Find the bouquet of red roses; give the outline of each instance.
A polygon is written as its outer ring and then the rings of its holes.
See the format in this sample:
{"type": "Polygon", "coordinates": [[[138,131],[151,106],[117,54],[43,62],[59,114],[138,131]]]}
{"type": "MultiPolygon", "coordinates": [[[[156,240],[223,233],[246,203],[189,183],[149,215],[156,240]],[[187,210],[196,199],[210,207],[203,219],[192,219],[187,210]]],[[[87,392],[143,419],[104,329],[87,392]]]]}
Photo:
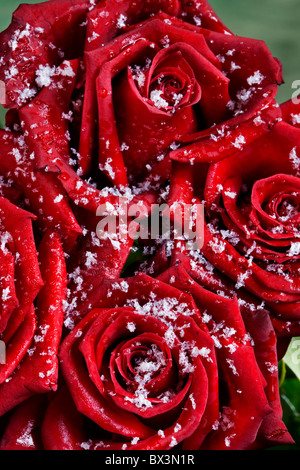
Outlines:
{"type": "Polygon", "coordinates": [[[278,364],[293,337],[300,336],[300,105],[296,99],[279,105],[276,100],[278,86],[283,82],[281,65],[262,41],[236,36],[221,21],[206,1],[166,0],[53,0],[18,7],[8,28],[0,34],[0,80],[5,92],[6,122],[0,133],[0,273],[0,337],[3,353],[0,362],[0,449],[5,450],[251,450],[293,443],[283,419],[279,391],[278,364]]]}

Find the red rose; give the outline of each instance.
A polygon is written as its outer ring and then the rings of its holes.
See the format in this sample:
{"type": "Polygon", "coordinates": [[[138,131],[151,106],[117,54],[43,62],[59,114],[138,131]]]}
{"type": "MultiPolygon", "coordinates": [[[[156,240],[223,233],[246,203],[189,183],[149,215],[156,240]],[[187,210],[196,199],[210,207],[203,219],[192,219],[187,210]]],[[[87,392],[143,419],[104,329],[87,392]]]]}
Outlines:
{"type": "Polygon", "coordinates": [[[228,130],[237,133],[236,145],[243,145],[265,132],[279,116],[274,99],[277,87],[282,81],[280,64],[271,54],[263,42],[235,36],[223,25],[206,2],[164,1],[144,2],[100,2],[85,0],[53,0],[45,4],[23,5],[15,12],[12,24],[0,35],[4,49],[0,71],[0,78],[6,82],[7,106],[20,110],[19,117],[36,168],[60,171],[60,178],[66,190],[78,193],[78,187],[74,188],[74,175],[69,166],[70,151],[79,175],[90,176],[97,166],[118,187],[150,177],[152,181],[166,180],[170,172],[169,151],[183,145],[183,157],[176,154],[171,158],[198,159],[199,155],[190,155],[187,144],[199,141],[211,160],[218,160],[234,150],[235,146],[228,143],[228,130]],[[259,124],[254,119],[261,116],[259,124]],[[216,139],[219,149],[216,153],[216,139]]]}
{"type": "MultiPolygon", "coordinates": [[[[298,335],[300,331],[300,319],[298,305],[300,300],[299,267],[299,226],[298,222],[300,194],[299,163],[299,129],[285,122],[277,124],[273,130],[250,145],[242,152],[211,167],[207,176],[205,194],[207,205],[207,219],[208,225],[204,253],[211,262],[222,272],[266,302],[277,318],[274,322],[279,332],[284,335],[298,335]],[[221,253],[215,253],[214,244],[225,246],[221,253]],[[235,243],[225,238],[228,232],[235,243]]],[[[283,108],[293,104],[288,102],[283,108]]]]}
{"type": "Polygon", "coordinates": [[[192,167],[178,165],[174,167],[170,192],[169,205],[175,199],[180,201],[190,199],[196,194],[205,201],[205,221],[204,244],[200,252],[185,251],[177,247],[173,253],[173,262],[179,259],[184,262],[188,270],[194,278],[214,279],[219,288],[243,299],[248,291],[269,311],[275,328],[279,336],[289,338],[300,333],[300,318],[298,305],[300,300],[299,267],[299,184],[299,132],[298,126],[299,106],[287,101],[281,108],[284,121],[276,124],[273,129],[242,150],[223,160],[209,166],[208,171],[203,171],[204,177],[201,181],[192,167]]]}
{"type": "Polygon", "coordinates": [[[6,199],[0,197],[1,249],[1,291],[0,338],[5,347],[5,357],[0,366],[0,417],[21,402],[32,395],[55,390],[57,385],[58,367],[56,355],[61,338],[63,315],[62,303],[66,296],[66,274],[63,253],[58,235],[50,232],[46,233],[39,247],[39,260],[37,255],[32,226],[33,215],[13,205],[6,199]]]}
{"type": "Polygon", "coordinates": [[[44,230],[58,230],[66,252],[74,254],[70,260],[72,272],[79,268],[87,283],[86,291],[103,277],[119,277],[132,247],[130,236],[116,251],[108,239],[99,241],[95,236],[95,213],[104,203],[117,211],[120,195],[128,200],[128,205],[144,202],[146,206],[155,201],[157,186],[169,177],[171,166],[168,151],[183,145],[182,139],[200,140],[209,146],[217,144],[211,135],[224,136],[225,154],[216,153],[212,148],[207,152],[213,160],[221,158],[236,147],[227,147],[227,131],[239,132],[241,125],[244,132],[244,142],[252,141],[276,121],[279,111],[274,100],[277,84],[281,82],[281,68],[263,42],[234,37],[223,25],[206,2],[194,4],[182,2],[113,2],[101,2],[58,0],[29,6],[23,5],[15,12],[12,23],[2,35],[4,47],[0,75],[6,83],[8,112],[6,120],[7,130],[1,133],[1,149],[5,158],[0,166],[1,174],[13,180],[26,197],[30,210],[39,217],[38,228],[44,230]],[[153,184],[136,184],[149,176],[153,184]],[[249,61],[249,48],[256,61],[249,61]],[[252,120],[261,116],[259,125],[252,120]],[[89,260],[84,259],[87,253],[91,253],[89,260]],[[93,258],[92,273],[89,264],[93,258]],[[126,17],[126,27],[121,27],[126,17]]]}
{"type": "MultiPolygon", "coordinates": [[[[273,398],[268,401],[262,376],[255,354],[263,343],[257,336],[256,351],[252,347],[236,301],[213,294],[191,280],[184,270],[176,268],[164,273],[163,278],[182,290],[143,275],[105,284],[95,291],[89,312],[85,314],[86,306],[82,305],[83,318],[63,342],[60,352],[62,371],[66,384],[51,399],[44,418],[45,403],[33,402],[18,409],[7,426],[1,445],[3,449],[13,449],[20,441],[19,436],[24,433],[26,421],[36,424],[27,427],[28,439],[23,442],[24,449],[29,441],[35,448],[55,450],[106,449],[163,450],[182,445],[184,449],[245,449],[267,443],[290,442],[290,438],[274,405],[274,376],[268,382],[273,384],[273,398]],[[41,426],[42,445],[32,432],[41,426]],[[228,393],[219,401],[219,391],[227,387],[228,393]]],[[[269,368],[275,365],[274,346],[269,340],[269,347],[264,349],[264,359],[270,359],[269,368]]],[[[272,335],[272,327],[266,315],[261,321],[266,334],[272,335]]]]}

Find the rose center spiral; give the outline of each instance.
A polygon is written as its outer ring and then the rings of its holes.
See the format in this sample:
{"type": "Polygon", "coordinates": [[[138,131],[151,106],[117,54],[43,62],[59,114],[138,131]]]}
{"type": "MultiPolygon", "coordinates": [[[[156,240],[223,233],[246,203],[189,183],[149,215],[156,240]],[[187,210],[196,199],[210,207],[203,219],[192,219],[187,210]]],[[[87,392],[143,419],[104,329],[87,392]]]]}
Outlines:
{"type": "Polygon", "coordinates": [[[168,110],[171,108],[175,108],[179,106],[187,90],[185,81],[180,79],[180,77],[168,76],[161,74],[159,77],[155,77],[152,81],[150,88],[150,92],[149,97],[156,107],[168,110]]]}
{"type": "Polygon", "coordinates": [[[277,195],[269,202],[268,207],[268,212],[278,219],[281,222],[285,222],[291,219],[299,214],[300,206],[300,199],[299,194],[294,193],[290,194],[285,194],[277,195]]]}

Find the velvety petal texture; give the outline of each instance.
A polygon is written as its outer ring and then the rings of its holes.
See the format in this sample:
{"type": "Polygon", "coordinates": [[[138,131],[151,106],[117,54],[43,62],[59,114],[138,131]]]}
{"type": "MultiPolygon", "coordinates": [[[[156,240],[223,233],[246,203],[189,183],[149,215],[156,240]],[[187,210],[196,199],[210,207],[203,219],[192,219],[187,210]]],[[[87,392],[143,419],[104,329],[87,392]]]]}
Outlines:
{"type": "MultiPolygon", "coordinates": [[[[1,339],[6,346],[6,358],[5,363],[1,364],[0,407],[0,414],[4,414],[29,397],[37,393],[48,392],[57,388],[58,368],[57,354],[62,332],[63,312],[63,302],[66,297],[66,284],[67,280],[65,262],[60,239],[54,232],[47,232],[44,236],[39,247],[39,260],[34,243],[31,224],[30,215],[10,205],[10,219],[14,210],[21,211],[18,215],[18,224],[24,218],[24,225],[19,225],[18,230],[23,229],[23,237],[17,236],[15,240],[17,245],[23,246],[24,256],[24,264],[20,252],[14,262],[16,279],[11,286],[6,286],[1,298],[13,299],[10,294],[18,293],[20,300],[16,297],[16,305],[11,311],[8,319],[5,311],[2,317],[2,325],[1,339]],[[26,236],[26,230],[31,241],[31,254],[29,240],[26,236]]],[[[11,237],[11,243],[15,246],[12,230],[5,235],[11,237]]],[[[5,246],[6,241],[3,246],[4,250],[10,253],[5,246]]],[[[8,223],[6,229],[12,229],[8,223]]],[[[6,200],[4,205],[11,204],[6,200]]]]}
{"type": "MultiPolygon", "coordinates": [[[[170,173],[171,158],[208,160],[201,148],[208,150],[213,145],[212,136],[218,135],[220,148],[229,132],[234,131],[239,124],[243,124],[243,143],[252,141],[276,121],[278,114],[274,108],[277,85],[282,82],[281,66],[262,41],[236,37],[219,20],[206,2],[163,1],[147,2],[114,2],[79,0],[75,2],[52,0],[44,4],[21,6],[15,13],[11,25],[2,34],[2,41],[5,45],[0,74],[6,85],[7,107],[20,109],[21,122],[26,126],[38,124],[38,139],[29,147],[44,147],[42,154],[35,150],[35,163],[52,167],[53,158],[68,163],[66,128],[69,119],[74,119],[74,103],[80,99],[80,136],[74,136],[74,159],[80,175],[90,175],[96,168],[118,187],[150,179],[166,179],[170,173]],[[52,154],[45,153],[45,131],[49,143],[51,134],[57,136],[51,140],[52,154]],[[253,120],[262,114],[261,122],[256,126],[253,120]],[[174,147],[179,150],[169,156],[174,147]],[[36,108],[31,110],[32,101],[36,108]],[[249,61],[249,53],[254,60],[249,61]]],[[[210,149],[208,159],[220,159],[210,149]]],[[[223,156],[233,152],[234,146],[227,149],[223,156]]]]}
{"type": "MultiPolygon", "coordinates": [[[[61,407],[59,398],[52,403],[46,418],[45,428],[57,430],[45,439],[51,449],[81,448],[88,444],[90,449],[169,449],[183,441],[185,449],[212,448],[247,448],[251,446],[263,425],[271,414],[275,414],[267,398],[266,385],[248,336],[237,301],[224,298],[210,292],[194,282],[184,269],[172,268],[155,280],[143,274],[107,285],[107,302],[103,301],[105,293],[98,288],[90,312],[86,314],[63,342],[60,352],[63,375],[75,406],[74,410],[61,407]],[[86,427],[91,421],[97,424],[102,431],[102,438],[92,434],[85,434],[86,427]],[[229,392],[226,402],[220,404],[220,390],[224,381],[229,392]],[[78,431],[84,441],[75,443],[78,431]],[[57,426],[61,420],[71,426],[57,426]],[[110,437],[111,432],[116,438],[112,441],[110,437]]],[[[290,438],[279,416],[278,421],[284,442],[289,442],[290,438]]],[[[270,358],[273,347],[270,342],[270,358]]]]}
{"type": "Polygon", "coordinates": [[[221,162],[210,167],[207,177],[205,193],[208,204],[207,217],[207,231],[205,255],[218,269],[265,301],[279,321],[278,327],[283,334],[299,333],[299,318],[297,312],[297,304],[299,300],[298,251],[298,222],[299,212],[298,203],[299,193],[298,189],[299,181],[298,163],[299,143],[299,130],[286,122],[279,122],[273,130],[250,145],[242,152],[221,162]],[[281,321],[289,322],[286,329],[279,328],[281,321]],[[213,249],[214,245],[223,247],[221,254],[213,249]],[[233,257],[229,264],[226,259],[229,252],[233,257]]]}

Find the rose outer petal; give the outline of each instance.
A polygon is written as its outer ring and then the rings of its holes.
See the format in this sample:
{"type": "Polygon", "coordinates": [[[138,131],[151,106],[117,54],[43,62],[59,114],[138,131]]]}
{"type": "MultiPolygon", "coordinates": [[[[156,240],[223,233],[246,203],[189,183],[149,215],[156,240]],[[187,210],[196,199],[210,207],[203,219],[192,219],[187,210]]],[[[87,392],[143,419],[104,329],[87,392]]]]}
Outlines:
{"type": "Polygon", "coordinates": [[[61,337],[63,316],[64,316],[63,303],[66,297],[66,271],[64,255],[59,237],[56,233],[47,232],[45,235],[39,248],[42,274],[45,284],[37,299],[37,326],[31,347],[15,372],[8,381],[0,385],[0,415],[2,415],[35,393],[44,393],[57,388],[58,370],[57,352],[61,337]]]}
{"type": "Polygon", "coordinates": [[[62,55],[69,60],[82,55],[83,51],[86,28],[83,24],[87,12],[91,4],[89,0],[65,0],[52,0],[46,4],[42,3],[31,5],[20,5],[13,15],[12,23],[0,36],[3,47],[2,52],[4,59],[0,68],[0,78],[6,82],[6,106],[10,108],[19,108],[30,101],[37,93],[39,88],[36,82],[36,71],[41,67],[52,67],[60,64],[62,55]],[[10,73],[10,77],[6,79],[7,63],[18,71],[17,75],[10,73]]]}
{"type": "MultiPolygon", "coordinates": [[[[218,296],[200,286],[189,278],[184,270],[172,268],[170,272],[164,274],[169,277],[175,277],[175,286],[188,292],[192,295],[201,311],[205,311],[211,316],[215,324],[225,323],[226,328],[232,329],[240,340],[235,345],[235,350],[231,353],[222,330],[211,333],[218,338],[221,350],[217,349],[218,363],[221,367],[226,379],[227,388],[229,395],[228,409],[231,410],[230,419],[230,424],[228,428],[220,426],[203,442],[203,448],[211,448],[226,449],[226,447],[244,449],[254,441],[263,419],[270,411],[261,379],[261,375],[252,348],[246,340],[247,333],[236,300],[224,298],[219,302],[218,296]]],[[[194,449],[197,441],[197,433],[185,442],[186,449],[194,449]]]]}
{"type": "Polygon", "coordinates": [[[0,450],[43,450],[43,446],[40,435],[40,428],[44,417],[44,413],[48,403],[46,396],[42,395],[36,395],[30,398],[16,408],[10,418],[0,443],[0,450]]]}

